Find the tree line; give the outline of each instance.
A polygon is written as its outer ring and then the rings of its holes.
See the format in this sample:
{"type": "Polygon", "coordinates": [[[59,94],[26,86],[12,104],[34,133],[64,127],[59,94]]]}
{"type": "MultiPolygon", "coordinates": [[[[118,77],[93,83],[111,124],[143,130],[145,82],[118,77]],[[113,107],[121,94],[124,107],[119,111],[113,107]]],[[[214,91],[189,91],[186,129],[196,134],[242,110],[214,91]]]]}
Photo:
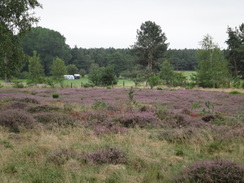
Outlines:
{"type": "MultiPolygon", "coordinates": [[[[33,51],[37,51],[41,58],[41,61],[45,71],[45,75],[50,75],[50,66],[55,58],[58,57],[64,60],[66,65],[75,65],[77,69],[83,73],[88,73],[91,66],[95,64],[100,67],[109,66],[113,65],[117,76],[121,74],[120,73],[127,70],[137,63],[138,57],[131,48],[120,49],[110,48],[94,48],[88,49],[75,47],[71,49],[65,42],[65,37],[56,31],[41,27],[37,27],[32,29],[21,41],[22,47],[27,56],[33,56],[33,51]]],[[[197,50],[191,49],[178,50],[174,49],[166,50],[165,56],[160,59],[169,59],[172,64],[176,70],[195,70],[198,65],[197,54],[197,50]]],[[[23,68],[21,72],[28,71],[27,62],[25,63],[27,64],[23,68]]]]}
{"type": "Polygon", "coordinates": [[[121,49],[107,48],[109,49],[99,48],[87,49],[75,47],[71,48],[65,42],[65,37],[56,31],[41,27],[31,28],[38,20],[35,16],[28,11],[42,6],[35,0],[13,1],[4,0],[0,2],[0,32],[1,47],[0,54],[0,77],[8,81],[13,77],[25,77],[34,78],[30,76],[32,72],[38,72],[31,69],[38,67],[43,76],[53,76],[55,79],[55,62],[60,62],[56,66],[62,66],[66,67],[58,70],[63,70],[62,74],[72,74],[79,73],[82,75],[88,74],[91,82],[98,85],[110,84],[105,80],[111,77],[114,83],[119,76],[131,78],[136,83],[147,80],[151,83],[155,83],[159,80],[169,83],[173,81],[180,83],[185,78],[176,72],[172,74],[172,70],[196,70],[197,74],[192,78],[198,85],[206,87],[218,87],[226,85],[232,79],[239,80],[244,78],[244,35],[244,26],[243,22],[238,28],[227,28],[228,40],[225,41],[228,45],[228,50],[221,50],[210,35],[206,35],[201,42],[201,49],[186,49],[180,50],[172,49],[168,49],[169,44],[166,35],[159,26],[155,22],[149,21],[143,22],[137,32],[135,44],[129,48],[121,49]]]}

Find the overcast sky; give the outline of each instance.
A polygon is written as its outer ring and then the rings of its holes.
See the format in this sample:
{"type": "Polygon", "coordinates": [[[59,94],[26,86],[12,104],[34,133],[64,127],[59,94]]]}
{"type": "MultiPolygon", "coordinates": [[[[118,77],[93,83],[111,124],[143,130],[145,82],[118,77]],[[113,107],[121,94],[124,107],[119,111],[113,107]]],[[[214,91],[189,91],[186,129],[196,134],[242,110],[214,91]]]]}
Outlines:
{"type": "Polygon", "coordinates": [[[227,48],[225,42],[228,37],[226,32],[228,26],[233,28],[244,23],[244,0],[37,0],[43,5],[43,9],[36,10],[36,16],[40,17],[40,21],[37,25],[60,32],[66,39],[66,43],[72,47],[76,46],[84,48],[107,48],[111,47],[118,48],[128,48],[135,43],[136,39],[137,31],[142,23],[149,20],[154,22],[161,27],[162,31],[166,34],[167,42],[170,43],[170,48],[182,49],[187,48],[200,48],[199,43],[203,38],[203,36],[209,34],[214,38],[214,42],[218,43],[221,48],[227,48]]]}

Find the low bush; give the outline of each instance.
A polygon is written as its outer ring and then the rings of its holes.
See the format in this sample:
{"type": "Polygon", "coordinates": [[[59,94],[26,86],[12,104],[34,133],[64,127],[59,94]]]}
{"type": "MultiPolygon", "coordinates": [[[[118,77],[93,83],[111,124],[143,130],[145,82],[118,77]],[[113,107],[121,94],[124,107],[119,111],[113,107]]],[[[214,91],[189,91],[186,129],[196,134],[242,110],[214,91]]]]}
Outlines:
{"type": "Polygon", "coordinates": [[[131,113],[127,114],[124,116],[119,118],[118,121],[121,124],[125,127],[128,128],[136,128],[134,127],[147,128],[154,127],[159,125],[159,121],[157,117],[156,118],[152,112],[139,112],[137,113],[131,113]]]}
{"type": "Polygon", "coordinates": [[[4,110],[0,112],[0,125],[6,127],[10,129],[10,131],[18,133],[19,132],[20,132],[21,127],[25,127],[30,128],[34,126],[35,120],[32,116],[25,111],[13,109],[8,109],[10,110],[4,110]]]}
{"type": "Polygon", "coordinates": [[[12,83],[13,88],[24,88],[25,86],[22,82],[18,81],[13,81],[13,85],[12,83]]]}
{"type": "Polygon", "coordinates": [[[15,103],[11,103],[11,104],[6,106],[5,109],[25,109],[27,106],[27,104],[20,102],[13,102],[15,103]]]}
{"type": "Polygon", "coordinates": [[[85,156],[85,160],[89,163],[93,165],[108,164],[119,164],[126,163],[127,161],[126,154],[118,148],[107,147],[107,148],[102,149],[90,154],[89,154],[85,156]]]}
{"type": "Polygon", "coordinates": [[[98,100],[94,102],[91,107],[92,109],[99,110],[105,109],[109,106],[107,104],[101,101],[98,101],[98,100]]]}
{"type": "Polygon", "coordinates": [[[51,95],[53,96],[51,97],[55,98],[59,98],[59,94],[55,93],[51,95]]]}
{"type": "Polygon", "coordinates": [[[77,154],[72,150],[65,148],[60,148],[62,149],[58,149],[49,155],[47,159],[48,162],[52,162],[54,164],[59,166],[64,164],[67,160],[74,158],[78,157],[77,156],[77,154]]]}
{"type": "Polygon", "coordinates": [[[243,94],[241,92],[237,91],[233,91],[229,92],[229,94],[243,94]]]}
{"type": "Polygon", "coordinates": [[[43,112],[58,111],[62,110],[61,109],[57,107],[53,106],[45,105],[40,105],[38,106],[34,106],[29,108],[28,111],[28,112],[32,113],[43,112]]]}
{"type": "Polygon", "coordinates": [[[175,182],[180,183],[187,183],[191,182],[204,183],[243,183],[244,181],[244,167],[228,160],[217,159],[215,160],[209,160],[198,162],[196,162],[192,165],[186,168],[186,169],[182,174],[181,176],[177,178],[175,182]]]}
{"type": "Polygon", "coordinates": [[[110,122],[111,123],[109,123],[105,125],[95,125],[94,128],[94,134],[98,135],[107,134],[121,134],[127,132],[127,129],[123,127],[122,128],[119,124],[110,122]]]}
{"type": "Polygon", "coordinates": [[[19,99],[20,102],[22,102],[34,104],[38,104],[41,103],[37,100],[33,98],[25,98],[23,99],[19,99]]]}
{"type": "Polygon", "coordinates": [[[54,112],[44,112],[36,114],[35,113],[34,117],[37,121],[43,124],[49,126],[47,127],[57,126],[61,126],[74,125],[75,121],[75,119],[71,116],[67,114],[60,113],[54,112]]]}
{"type": "Polygon", "coordinates": [[[96,86],[92,83],[86,83],[82,86],[84,86],[84,88],[90,88],[91,87],[92,88],[96,86]]]}

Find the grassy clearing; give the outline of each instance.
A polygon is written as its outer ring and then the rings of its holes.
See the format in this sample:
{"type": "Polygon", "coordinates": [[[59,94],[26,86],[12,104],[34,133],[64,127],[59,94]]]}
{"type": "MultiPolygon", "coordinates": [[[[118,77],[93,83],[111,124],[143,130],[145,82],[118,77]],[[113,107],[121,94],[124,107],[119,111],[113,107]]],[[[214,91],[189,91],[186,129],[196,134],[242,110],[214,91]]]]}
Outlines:
{"type": "MultiPolygon", "coordinates": [[[[74,80],[64,80],[64,88],[83,88],[83,85],[89,83],[88,77],[82,77],[82,78],[74,80]]],[[[114,85],[114,87],[118,87],[119,88],[124,87],[128,87],[135,86],[135,85],[133,81],[129,79],[118,79],[118,81],[117,85],[114,85]]],[[[13,87],[13,83],[5,83],[5,81],[1,80],[0,81],[1,86],[4,86],[1,88],[11,88],[13,87]]],[[[15,81],[18,81],[24,85],[25,86],[27,86],[27,80],[25,79],[19,79],[15,81]]],[[[43,87],[49,87],[46,85],[37,85],[33,86],[29,86],[30,88],[43,87]]],[[[58,88],[61,86],[59,85],[55,86],[58,88]]],[[[144,84],[143,84],[144,86],[146,85],[144,84]]]]}

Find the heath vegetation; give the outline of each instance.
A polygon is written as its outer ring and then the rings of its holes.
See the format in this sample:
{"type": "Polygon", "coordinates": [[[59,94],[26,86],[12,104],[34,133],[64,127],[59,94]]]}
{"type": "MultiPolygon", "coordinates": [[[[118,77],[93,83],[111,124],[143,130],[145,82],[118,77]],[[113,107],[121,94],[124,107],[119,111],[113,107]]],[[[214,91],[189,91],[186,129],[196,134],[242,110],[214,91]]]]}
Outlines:
{"type": "Polygon", "coordinates": [[[1,151],[0,182],[7,182],[239,182],[243,182],[244,148],[244,95],[237,93],[212,92],[195,90],[144,89],[124,88],[110,89],[100,88],[63,89],[23,89],[0,89],[0,143],[1,151]],[[53,93],[58,94],[60,98],[53,98],[53,93]]]}

